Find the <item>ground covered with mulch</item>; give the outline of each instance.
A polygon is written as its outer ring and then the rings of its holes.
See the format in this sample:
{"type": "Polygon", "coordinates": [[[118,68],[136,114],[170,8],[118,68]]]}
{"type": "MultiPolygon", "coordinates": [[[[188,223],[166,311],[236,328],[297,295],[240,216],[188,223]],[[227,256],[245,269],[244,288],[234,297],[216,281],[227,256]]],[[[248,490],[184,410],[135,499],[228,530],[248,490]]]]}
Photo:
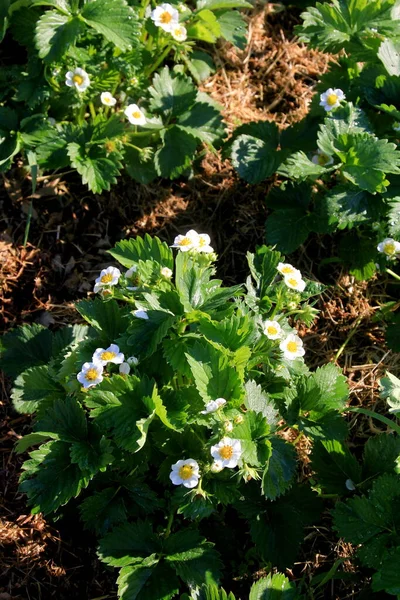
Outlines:
{"type": "MultiPolygon", "coordinates": [[[[107,250],[122,238],[150,233],[170,242],[176,234],[193,228],[211,235],[213,245],[219,254],[218,274],[227,284],[242,283],[247,275],[246,250],[264,242],[264,225],[267,214],[265,197],[274,180],[252,187],[239,180],[227,161],[218,156],[207,155],[198,174],[190,180],[160,181],[144,186],[122,178],[109,194],[91,195],[72,174],[55,173],[40,178],[35,196],[29,196],[29,182],[19,166],[4,176],[0,194],[0,330],[5,331],[23,322],[36,322],[53,327],[76,321],[73,301],[88,294],[100,269],[109,264],[107,250]],[[27,209],[32,199],[34,210],[28,245],[22,246],[27,209]]],[[[116,598],[115,575],[96,560],[94,537],[83,531],[72,511],[67,510],[60,521],[53,523],[39,515],[31,516],[17,486],[22,459],[12,452],[14,443],[31,428],[29,418],[14,413],[9,402],[9,382],[1,379],[0,449],[2,462],[0,476],[0,600],[42,600],[53,599],[95,600],[116,598]]],[[[293,25],[298,21],[298,12],[270,4],[259,4],[249,16],[249,44],[242,53],[223,44],[216,51],[217,73],[204,84],[204,89],[225,106],[224,116],[230,130],[239,123],[262,119],[276,121],[282,128],[300,119],[305,115],[319,77],[328,67],[328,56],[307,49],[293,37],[293,25]]],[[[373,408],[379,403],[378,380],[386,370],[400,369],[400,359],[386,348],[382,326],[374,317],[382,304],[391,299],[394,292],[383,278],[359,284],[333,264],[320,265],[322,260],[336,253],[330,238],[310,239],[290,260],[297,267],[328,285],[318,305],[320,312],[313,327],[301,330],[307,350],[307,362],[312,368],[331,360],[343,367],[351,388],[351,405],[373,408]]],[[[329,569],[338,557],[351,557],[353,548],[338,542],[323,524],[308,530],[306,548],[292,572],[297,576],[329,569]]],[[[352,445],[359,445],[377,429],[368,418],[351,417],[352,445]]],[[[337,582],[326,592],[326,598],[355,598],[357,590],[337,582]]],[[[299,445],[299,454],[307,471],[307,448],[299,445]]]]}

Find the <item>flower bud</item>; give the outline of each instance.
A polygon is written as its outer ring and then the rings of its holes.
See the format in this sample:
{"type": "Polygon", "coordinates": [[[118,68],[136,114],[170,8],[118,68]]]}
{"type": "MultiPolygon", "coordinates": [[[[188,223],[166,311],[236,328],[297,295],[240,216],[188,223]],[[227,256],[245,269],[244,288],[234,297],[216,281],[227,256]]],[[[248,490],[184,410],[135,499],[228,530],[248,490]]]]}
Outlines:
{"type": "Polygon", "coordinates": [[[222,461],[219,461],[217,460],[211,465],[210,469],[212,473],[218,473],[222,471],[223,470],[222,461]]]}
{"type": "Polygon", "coordinates": [[[243,416],[239,414],[240,415],[235,416],[234,421],[235,424],[241,424],[244,420],[243,416]]]}
{"type": "Polygon", "coordinates": [[[223,424],[224,430],[227,432],[231,432],[233,429],[233,423],[230,421],[225,421],[223,424]]]}
{"type": "Polygon", "coordinates": [[[139,359],[137,357],[133,356],[126,358],[126,362],[127,362],[129,366],[137,366],[139,363],[139,359]]]}
{"type": "Polygon", "coordinates": [[[119,373],[123,375],[129,375],[130,371],[130,367],[128,363],[126,362],[124,362],[120,364],[119,369],[119,373]]]}

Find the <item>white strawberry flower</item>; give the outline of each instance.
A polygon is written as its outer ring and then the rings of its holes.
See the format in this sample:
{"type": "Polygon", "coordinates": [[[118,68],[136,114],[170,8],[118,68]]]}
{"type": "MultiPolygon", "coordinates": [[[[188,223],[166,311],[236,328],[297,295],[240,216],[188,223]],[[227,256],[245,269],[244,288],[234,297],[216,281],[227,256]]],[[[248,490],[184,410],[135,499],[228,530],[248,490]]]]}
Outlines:
{"type": "Polygon", "coordinates": [[[126,362],[127,362],[129,366],[137,366],[139,363],[139,359],[137,357],[133,356],[126,358],[126,362]]]}
{"type": "Polygon", "coordinates": [[[172,36],[176,41],[181,42],[185,41],[187,38],[187,32],[186,28],[182,25],[179,24],[173,27],[172,27],[170,32],[172,36]]]}
{"type": "Polygon", "coordinates": [[[151,13],[151,18],[156,26],[162,29],[167,32],[171,32],[172,28],[176,26],[179,22],[179,14],[178,10],[168,3],[164,3],[155,8],[151,13]]]}
{"type": "Polygon", "coordinates": [[[99,276],[95,281],[94,290],[95,293],[99,292],[103,288],[109,286],[113,286],[117,285],[120,277],[121,277],[121,273],[119,269],[111,266],[102,270],[99,276]]]}
{"type": "Polygon", "coordinates": [[[296,274],[292,275],[285,275],[284,278],[284,282],[286,286],[294,290],[302,292],[305,288],[306,286],[306,282],[302,279],[301,274],[296,274]]]}
{"type": "Polygon", "coordinates": [[[197,248],[199,244],[199,234],[194,230],[190,230],[184,235],[179,235],[175,237],[174,242],[171,246],[173,248],[178,248],[184,252],[197,248]]]}
{"type": "Polygon", "coordinates": [[[282,329],[280,325],[277,321],[272,320],[268,320],[264,322],[263,327],[263,331],[267,338],[273,340],[279,339],[282,335],[282,329]]]}
{"type": "Polygon", "coordinates": [[[109,363],[118,364],[123,363],[124,359],[124,353],[120,352],[119,347],[115,344],[111,344],[107,349],[101,348],[97,348],[93,355],[92,360],[94,363],[98,363],[104,366],[109,363]]]}
{"type": "Polygon", "coordinates": [[[218,398],[214,400],[211,401],[206,404],[205,410],[201,411],[201,414],[208,414],[216,411],[224,405],[226,404],[226,400],[223,398],[218,398]]]}
{"type": "Polygon", "coordinates": [[[90,81],[88,73],[83,69],[78,67],[73,70],[66,73],[66,77],[65,82],[68,87],[74,87],[80,92],[84,92],[90,85],[90,81]]]}
{"type": "Polygon", "coordinates": [[[332,165],[334,163],[334,159],[332,156],[325,153],[322,150],[318,149],[316,153],[313,155],[312,160],[313,163],[320,166],[325,167],[332,165]]]}
{"type": "Polygon", "coordinates": [[[196,248],[198,252],[207,253],[212,253],[213,249],[210,245],[210,236],[207,234],[199,234],[199,239],[198,243],[197,248],[196,248]]]}
{"type": "Polygon", "coordinates": [[[185,460],[180,460],[171,467],[170,479],[174,485],[182,485],[187,488],[193,488],[197,486],[200,477],[199,470],[199,466],[196,460],[190,458],[185,460]]]}
{"type": "Polygon", "coordinates": [[[119,373],[123,375],[129,375],[130,371],[130,365],[126,362],[122,362],[119,367],[119,373]]]}
{"type": "Polygon", "coordinates": [[[130,104],[130,105],[126,107],[124,113],[127,117],[130,123],[136,125],[144,125],[146,122],[146,118],[143,112],[137,105],[138,104],[130,104]]]}
{"type": "Polygon", "coordinates": [[[292,333],[287,336],[280,344],[280,348],[283,353],[284,357],[289,360],[293,360],[299,357],[304,356],[305,352],[302,341],[298,335],[292,333]]]}
{"type": "Polygon", "coordinates": [[[211,472],[216,473],[218,473],[222,471],[224,467],[221,460],[215,460],[212,464],[210,468],[211,472]]]}
{"type": "Polygon", "coordinates": [[[380,253],[384,253],[386,256],[393,257],[400,253],[400,242],[393,240],[395,239],[389,238],[387,238],[378,244],[377,249],[380,253]]]}
{"type": "Polygon", "coordinates": [[[290,264],[288,263],[284,263],[280,262],[277,267],[277,270],[283,275],[294,275],[298,274],[301,275],[299,270],[294,267],[290,264]]]}
{"type": "Polygon", "coordinates": [[[173,273],[173,272],[170,268],[166,267],[163,267],[160,272],[163,277],[168,278],[168,279],[172,277],[173,273]]]}
{"type": "Polygon", "coordinates": [[[92,386],[96,385],[103,380],[102,372],[103,374],[103,365],[97,362],[87,362],[83,364],[81,371],[77,374],[77,378],[84,388],[88,388],[92,386]]]}
{"type": "Polygon", "coordinates": [[[114,98],[110,92],[103,92],[100,97],[101,101],[102,104],[106,106],[115,106],[116,102],[117,102],[116,98],[114,98]]]}
{"type": "Polygon", "coordinates": [[[211,447],[211,454],[213,458],[217,461],[221,461],[222,467],[233,468],[237,466],[242,454],[241,442],[237,439],[232,439],[225,436],[219,443],[211,447]]]}
{"type": "Polygon", "coordinates": [[[134,265],[126,271],[125,276],[128,279],[132,278],[135,274],[137,271],[138,266],[134,265]]]}
{"type": "Polygon", "coordinates": [[[149,318],[149,317],[146,310],[144,310],[138,309],[133,312],[133,315],[137,318],[143,319],[144,320],[148,320],[149,318]]]}
{"type": "Polygon", "coordinates": [[[223,423],[223,425],[224,431],[228,433],[232,432],[233,428],[233,423],[230,421],[228,420],[223,423]]]}
{"type": "Polygon", "coordinates": [[[320,95],[320,104],[325,110],[325,111],[329,112],[339,106],[342,100],[345,100],[346,97],[344,93],[341,89],[337,89],[329,88],[327,91],[320,95]]]}

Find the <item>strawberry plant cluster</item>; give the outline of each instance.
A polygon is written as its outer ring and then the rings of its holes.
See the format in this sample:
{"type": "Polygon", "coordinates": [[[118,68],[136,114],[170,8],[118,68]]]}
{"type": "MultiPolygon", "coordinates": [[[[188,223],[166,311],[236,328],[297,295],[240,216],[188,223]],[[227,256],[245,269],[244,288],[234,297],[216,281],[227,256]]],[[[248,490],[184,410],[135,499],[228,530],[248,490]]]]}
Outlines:
{"type": "MultiPolygon", "coordinates": [[[[76,308],[88,325],[68,326],[54,333],[38,325],[24,326],[3,336],[1,367],[15,380],[12,394],[15,410],[34,415],[33,431],[18,442],[17,452],[31,451],[24,464],[21,485],[34,512],[61,515],[68,502],[78,509],[84,527],[99,535],[99,558],[117,569],[120,598],[171,598],[183,592],[194,596],[204,583],[212,586],[240,575],[247,566],[286,568],[295,562],[306,526],[319,521],[323,504],[318,487],[324,485],[327,468],[322,464],[315,481],[304,481],[298,470],[295,447],[286,436],[289,429],[313,442],[318,456],[334,454],[347,437],[347,423],[342,415],[349,392],[344,377],[332,363],[310,372],[303,358],[308,354],[294,326],[299,321],[310,324],[317,313],[312,300],[323,290],[321,285],[306,279],[276,251],[261,247],[248,256],[250,274],[245,284],[226,288],[214,277],[216,256],[207,235],[191,231],[175,240],[172,248],[150,236],[119,242],[110,254],[120,264],[103,270],[95,282],[96,299],[77,302],[76,308]]],[[[336,473],[337,486],[346,494],[346,476],[336,473]]],[[[294,593],[293,585],[279,575],[268,584],[279,581],[294,593]]]]}
{"type": "Polygon", "coordinates": [[[254,122],[238,127],[229,145],[232,162],[239,175],[251,183],[258,183],[276,173],[280,176],[280,185],[272,190],[266,201],[272,212],[266,223],[266,241],[287,254],[299,247],[311,233],[332,233],[339,230],[347,230],[346,236],[342,236],[337,259],[345,263],[358,279],[368,279],[379,269],[383,270],[398,253],[400,248],[400,202],[399,197],[400,153],[399,149],[400,113],[399,95],[400,87],[399,41],[400,37],[400,3],[396,0],[332,0],[332,2],[318,2],[302,14],[302,24],[297,27],[297,34],[309,47],[337,55],[326,74],[320,80],[307,117],[301,122],[281,131],[272,122],[254,122]]]}
{"type": "Polygon", "coordinates": [[[0,38],[5,57],[0,76],[0,171],[7,171],[16,155],[22,153],[26,164],[45,171],[69,167],[75,168],[91,191],[97,193],[110,188],[123,168],[138,182],[149,182],[157,176],[173,178],[190,171],[192,163],[204,145],[212,148],[220,143],[224,133],[219,105],[197,87],[215,69],[212,58],[197,46],[211,44],[222,38],[242,48],[246,40],[246,24],[237,9],[250,6],[245,0],[200,0],[194,8],[181,2],[175,4],[128,0],[2,0],[0,8],[0,38]]]}

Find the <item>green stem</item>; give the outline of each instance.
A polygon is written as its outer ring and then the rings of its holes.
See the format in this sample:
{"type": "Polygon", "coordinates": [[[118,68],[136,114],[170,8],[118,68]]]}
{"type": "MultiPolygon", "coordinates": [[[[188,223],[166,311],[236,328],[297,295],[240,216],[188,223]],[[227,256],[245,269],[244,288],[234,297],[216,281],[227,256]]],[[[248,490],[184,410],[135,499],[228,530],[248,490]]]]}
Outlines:
{"type": "Polygon", "coordinates": [[[138,146],[135,145],[127,142],[125,142],[124,145],[132,148],[140,152],[141,153],[143,149],[138,147],[138,146]]]}
{"type": "Polygon", "coordinates": [[[28,212],[27,219],[24,236],[23,247],[25,248],[27,243],[30,229],[31,222],[33,211],[33,200],[31,199],[28,212]]]}
{"type": "Polygon", "coordinates": [[[340,348],[336,354],[335,358],[335,362],[336,362],[343,352],[352,338],[355,334],[363,318],[362,314],[357,320],[353,328],[350,332],[347,338],[340,348]]]}
{"type": "Polygon", "coordinates": [[[147,77],[151,75],[158,67],[164,60],[172,49],[172,45],[167,45],[167,46],[155,62],[150,68],[150,69],[145,71],[145,77],[147,77]]]}
{"type": "Polygon", "coordinates": [[[171,532],[174,516],[174,512],[171,512],[169,516],[166,530],[165,534],[165,538],[168,538],[171,532]]]}
{"type": "Polygon", "coordinates": [[[386,272],[396,279],[396,280],[400,281],[400,276],[395,273],[395,272],[390,269],[386,268],[386,272]]]}
{"type": "Polygon", "coordinates": [[[82,104],[78,114],[78,124],[80,125],[84,122],[86,109],[86,105],[84,104],[82,104]]]}
{"type": "Polygon", "coordinates": [[[93,121],[96,117],[96,113],[93,102],[91,100],[88,105],[89,107],[89,108],[93,121]]]}
{"type": "Polygon", "coordinates": [[[354,408],[350,407],[350,408],[345,409],[350,412],[360,413],[375,419],[379,420],[385,424],[393,430],[400,436],[400,427],[398,424],[384,416],[367,409],[359,408],[354,408]]]}

